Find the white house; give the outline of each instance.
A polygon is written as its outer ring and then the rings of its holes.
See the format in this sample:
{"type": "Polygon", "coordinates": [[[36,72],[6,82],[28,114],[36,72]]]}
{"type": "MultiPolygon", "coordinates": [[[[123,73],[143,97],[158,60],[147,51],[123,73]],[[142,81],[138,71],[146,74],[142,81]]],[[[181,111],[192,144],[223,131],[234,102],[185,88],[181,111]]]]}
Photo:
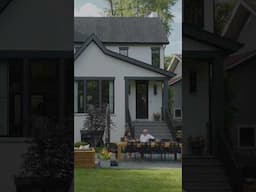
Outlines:
{"type": "MultiPolygon", "coordinates": [[[[74,126],[75,130],[74,135],[74,141],[81,141],[80,129],[82,129],[88,107],[92,105],[96,107],[103,107],[108,103],[112,112],[111,116],[115,124],[111,131],[111,142],[118,142],[123,136],[128,124],[135,126],[135,137],[137,137],[142,128],[151,125],[154,120],[154,114],[159,113],[163,118],[164,116],[168,100],[167,93],[168,79],[175,74],[164,70],[164,49],[168,41],[167,37],[163,29],[159,18],[126,17],[83,18],[75,18],[75,60],[74,75],[75,79],[74,94],[74,126]]],[[[149,130],[156,134],[159,139],[172,137],[167,125],[163,120],[160,130],[149,130]]]]}

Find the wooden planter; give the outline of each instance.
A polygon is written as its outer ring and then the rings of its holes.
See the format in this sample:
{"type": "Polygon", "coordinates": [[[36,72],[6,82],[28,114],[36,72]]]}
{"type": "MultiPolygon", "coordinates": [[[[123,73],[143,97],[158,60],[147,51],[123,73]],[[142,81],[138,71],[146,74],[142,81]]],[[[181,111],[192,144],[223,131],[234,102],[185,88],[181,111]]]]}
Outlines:
{"type": "Polygon", "coordinates": [[[75,168],[95,168],[95,151],[93,148],[89,150],[75,150],[74,153],[74,164],[75,168]]]}

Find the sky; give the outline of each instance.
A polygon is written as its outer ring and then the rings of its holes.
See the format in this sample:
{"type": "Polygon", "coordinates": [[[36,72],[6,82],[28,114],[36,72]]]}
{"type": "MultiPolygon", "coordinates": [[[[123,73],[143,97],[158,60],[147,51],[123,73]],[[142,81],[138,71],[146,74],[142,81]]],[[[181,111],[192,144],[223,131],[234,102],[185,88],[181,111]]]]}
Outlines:
{"type": "MultiPolygon", "coordinates": [[[[169,45],[167,45],[165,51],[165,55],[168,56],[174,54],[181,54],[182,52],[182,0],[177,0],[177,2],[170,10],[174,16],[174,20],[171,27],[172,27],[171,34],[169,37],[169,45]]],[[[96,17],[105,16],[105,11],[108,6],[108,5],[105,0],[74,0],[74,12],[75,16],[87,16],[96,17]]]]}

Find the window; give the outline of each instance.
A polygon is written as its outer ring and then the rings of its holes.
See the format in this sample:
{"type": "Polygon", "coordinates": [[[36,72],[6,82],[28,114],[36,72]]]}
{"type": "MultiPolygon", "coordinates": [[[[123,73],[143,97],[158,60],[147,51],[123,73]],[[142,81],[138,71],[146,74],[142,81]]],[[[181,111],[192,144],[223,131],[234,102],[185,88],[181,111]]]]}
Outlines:
{"type": "Polygon", "coordinates": [[[256,133],[256,127],[246,126],[242,126],[240,127],[239,128],[239,146],[243,148],[245,148],[256,147],[256,139],[255,141],[256,133]]]}
{"type": "Polygon", "coordinates": [[[84,111],[84,81],[78,80],[80,81],[75,81],[74,90],[75,88],[74,97],[75,101],[74,106],[75,107],[74,111],[77,113],[83,113],[84,111]]]}
{"type": "Polygon", "coordinates": [[[184,22],[190,24],[194,25],[198,27],[203,27],[204,25],[204,0],[187,0],[185,1],[184,2],[184,22]]]}
{"type": "Polygon", "coordinates": [[[112,113],[114,113],[114,80],[103,80],[105,79],[99,80],[86,80],[86,78],[83,80],[77,80],[75,81],[74,92],[74,107],[75,105],[74,112],[77,113],[84,113],[89,111],[87,110],[91,108],[106,107],[108,104],[112,113]]]}
{"type": "Polygon", "coordinates": [[[158,46],[157,48],[153,48],[151,49],[152,53],[152,65],[159,68],[160,66],[160,49],[158,46]]]}
{"type": "Polygon", "coordinates": [[[87,80],[86,83],[86,111],[92,107],[98,108],[99,106],[99,81],[95,80],[87,80]]]}
{"type": "Polygon", "coordinates": [[[182,117],[182,110],[180,108],[176,108],[178,109],[175,109],[174,114],[175,119],[181,119],[182,117]]]}
{"type": "Polygon", "coordinates": [[[128,47],[119,47],[119,52],[121,55],[128,56],[128,47]]]}

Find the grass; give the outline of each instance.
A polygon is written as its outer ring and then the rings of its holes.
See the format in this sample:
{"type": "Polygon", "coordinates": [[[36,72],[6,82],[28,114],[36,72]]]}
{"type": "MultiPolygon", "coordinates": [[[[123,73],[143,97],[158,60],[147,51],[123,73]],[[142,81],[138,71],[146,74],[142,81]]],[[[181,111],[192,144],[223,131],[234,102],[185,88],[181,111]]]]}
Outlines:
{"type": "Polygon", "coordinates": [[[109,169],[75,169],[75,192],[180,192],[182,191],[181,169],[175,168],[174,169],[162,170],[141,170],[109,169]]]}

